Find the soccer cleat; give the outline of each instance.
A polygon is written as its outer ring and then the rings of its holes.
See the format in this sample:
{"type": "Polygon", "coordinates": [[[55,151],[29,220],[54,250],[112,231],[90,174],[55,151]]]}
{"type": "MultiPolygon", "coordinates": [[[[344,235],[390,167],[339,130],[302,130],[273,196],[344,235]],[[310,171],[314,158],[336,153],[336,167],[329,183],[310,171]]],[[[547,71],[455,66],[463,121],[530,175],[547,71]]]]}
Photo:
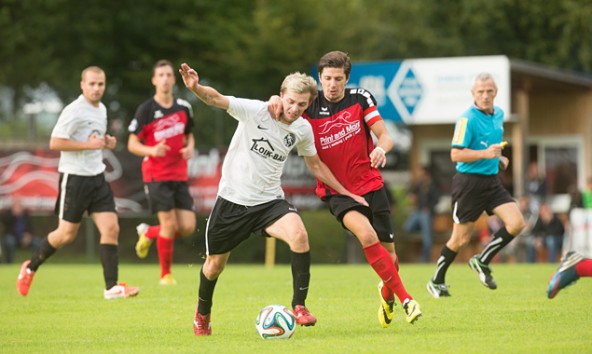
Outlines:
{"type": "Polygon", "coordinates": [[[378,283],[378,291],[381,302],[378,311],[378,318],[380,323],[383,328],[389,327],[394,315],[394,307],[395,303],[394,299],[390,301],[384,300],[382,293],[382,289],[384,286],[383,280],[378,283]]]}
{"type": "Polygon", "coordinates": [[[210,314],[204,315],[200,314],[197,312],[195,316],[193,324],[194,334],[197,336],[207,336],[211,335],[211,331],[210,314]]]}
{"type": "Polygon", "coordinates": [[[138,236],[138,240],[135,246],[136,253],[138,257],[142,259],[147,257],[149,250],[153,240],[146,237],[146,234],[148,230],[149,225],[145,223],[140,223],[136,228],[138,236]]]}
{"type": "Polygon", "coordinates": [[[435,298],[445,297],[449,297],[451,296],[448,290],[449,286],[447,284],[443,283],[435,283],[431,278],[430,281],[427,283],[426,287],[429,293],[435,298]]]}
{"type": "Polygon", "coordinates": [[[497,288],[497,284],[491,275],[492,272],[488,265],[483,264],[479,259],[477,254],[470,259],[469,264],[472,270],[476,272],[479,276],[480,281],[487,287],[493,290],[497,288]]]}
{"type": "Polygon", "coordinates": [[[305,326],[313,326],[316,324],[317,320],[315,316],[311,314],[309,310],[306,307],[302,305],[296,305],[293,310],[294,315],[296,318],[296,322],[298,325],[305,326]]]}
{"type": "Polygon", "coordinates": [[[406,319],[409,324],[414,324],[414,322],[418,320],[422,315],[419,304],[414,300],[412,298],[411,300],[407,299],[403,304],[403,307],[405,311],[406,315],[406,319]]]}
{"type": "Polygon", "coordinates": [[[132,297],[138,295],[140,289],[136,287],[131,287],[127,286],[127,284],[122,282],[114,286],[108,290],[106,288],[104,291],[104,298],[108,300],[115,299],[132,297]]]}
{"type": "Polygon", "coordinates": [[[177,283],[177,282],[174,278],[171,273],[169,273],[167,274],[161,278],[160,279],[159,284],[162,285],[176,285],[177,283]]]}
{"type": "Polygon", "coordinates": [[[29,289],[34,277],[35,272],[29,269],[28,266],[30,264],[30,260],[26,260],[28,261],[23,262],[17,279],[16,286],[19,293],[23,296],[27,296],[29,289]]]}
{"type": "Polygon", "coordinates": [[[585,258],[576,253],[570,250],[564,257],[559,265],[558,269],[549,282],[549,285],[547,293],[549,299],[553,298],[557,295],[560,290],[572,284],[579,279],[575,269],[577,264],[585,258]]]}

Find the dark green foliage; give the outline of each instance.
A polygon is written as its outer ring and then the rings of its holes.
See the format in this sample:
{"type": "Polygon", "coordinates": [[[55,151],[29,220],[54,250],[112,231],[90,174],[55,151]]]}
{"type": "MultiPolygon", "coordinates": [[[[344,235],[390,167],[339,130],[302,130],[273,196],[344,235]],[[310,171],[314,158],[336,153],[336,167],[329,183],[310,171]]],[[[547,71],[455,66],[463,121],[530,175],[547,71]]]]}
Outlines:
{"type": "MultiPolygon", "coordinates": [[[[283,76],[294,71],[308,72],[322,54],[337,49],[349,52],[354,61],[392,60],[410,58],[502,54],[555,67],[590,73],[592,66],[592,1],[446,0],[441,1],[363,0],[238,1],[228,0],[149,0],[141,2],[129,0],[26,0],[1,0],[0,5],[0,86],[14,89],[10,111],[0,110],[0,121],[20,118],[22,105],[33,100],[26,96],[26,88],[35,87],[44,82],[56,90],[62,101],[68,102],[79,94],[79,78],[81,70],[88,65],[99,65],[107,71],[108,89],[104,101],[109,109],[109,118],[129,121],[137,106],[152,94],[151,67],[158,59],[167,58],[177,65],[186,61],[197,69],[202,79],[225,94],[251,98],[265,99],[278,92],[283,76]]],[[[178,81],[178,93],[195,102],[197,126],[195,132],[197,146],[227,145],[236,123],[195,101],[178,81]]]]}

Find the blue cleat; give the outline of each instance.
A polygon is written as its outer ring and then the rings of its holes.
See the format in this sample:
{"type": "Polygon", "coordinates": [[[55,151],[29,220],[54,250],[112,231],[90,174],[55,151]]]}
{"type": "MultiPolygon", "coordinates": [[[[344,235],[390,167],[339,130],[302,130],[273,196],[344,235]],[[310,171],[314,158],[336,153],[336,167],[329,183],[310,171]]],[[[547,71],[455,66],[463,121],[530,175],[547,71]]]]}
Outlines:
{"type": "Polygon", "coordinates": [[[579,279],[575,269],[577,264],[585,258],[572,251],[566,254],[559,265],[558,269],[549,282],[549,285],[547,293],[549,299],[553,299],[558,293],[562,289],[572,284],[579,279]]]}

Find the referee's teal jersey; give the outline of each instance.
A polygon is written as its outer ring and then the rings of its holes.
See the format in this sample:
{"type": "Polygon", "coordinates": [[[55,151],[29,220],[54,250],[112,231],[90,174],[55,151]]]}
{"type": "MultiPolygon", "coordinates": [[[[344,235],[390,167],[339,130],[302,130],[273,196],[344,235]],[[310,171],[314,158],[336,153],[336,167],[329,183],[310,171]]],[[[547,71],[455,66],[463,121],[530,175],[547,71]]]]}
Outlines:
{"type": "MultiPolygon", "coordinates": [[[[474,150],[484,150],[493,144],[501,144],[503,136],[503,124],[504,114],[503,110],[494,105],[494,113],[491,115],[485,113],[480,110],[473,104],[468,110],[463,113],[460,119],[456,122],[454,134],[451,145],[452,147],[461,148],[466,148],[474,150]]],[[[456,165],[456,170],[462,173],[486,175],[494,175],[498,173],[499,169],[499,157],[491,159],[483,159],[472,162],[458,162],[456,165]]]]}

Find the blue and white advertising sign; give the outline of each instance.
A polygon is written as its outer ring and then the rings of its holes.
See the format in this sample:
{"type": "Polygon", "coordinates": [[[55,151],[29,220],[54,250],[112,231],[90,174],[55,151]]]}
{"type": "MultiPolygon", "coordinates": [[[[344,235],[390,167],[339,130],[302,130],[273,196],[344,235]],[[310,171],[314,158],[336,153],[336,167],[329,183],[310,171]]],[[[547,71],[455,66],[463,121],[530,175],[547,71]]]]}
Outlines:
{"type": "Polygon", "coordinates": [[[428,59],[413,59],[400,61],[367,63],[353,63],[348,86],[361,87],[370,91],[376,98],[381,115],[386,119],[397,123],[414,124],[453,124],[458,118],[472,103],[471,88],[473,78],[480,72],[490,72],[494,77],[499,90],[495,102],[506,114],[506,120],[510,115],[510,70],[509,59],[505,56],[483,56],[481,57],[463,57],[428,59]]]}

